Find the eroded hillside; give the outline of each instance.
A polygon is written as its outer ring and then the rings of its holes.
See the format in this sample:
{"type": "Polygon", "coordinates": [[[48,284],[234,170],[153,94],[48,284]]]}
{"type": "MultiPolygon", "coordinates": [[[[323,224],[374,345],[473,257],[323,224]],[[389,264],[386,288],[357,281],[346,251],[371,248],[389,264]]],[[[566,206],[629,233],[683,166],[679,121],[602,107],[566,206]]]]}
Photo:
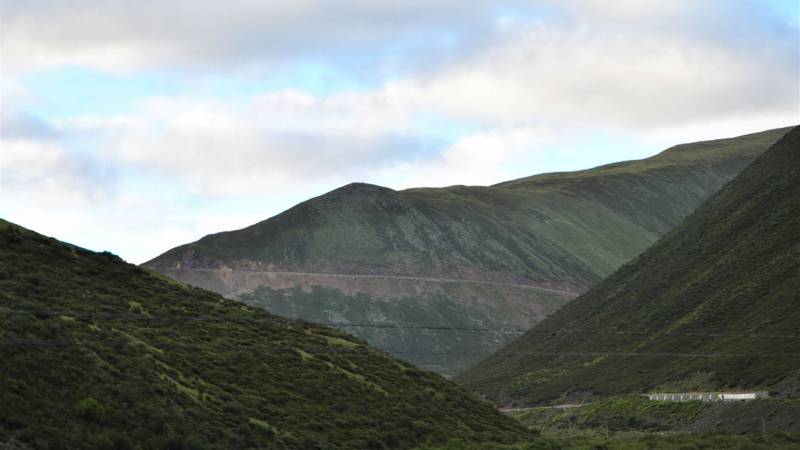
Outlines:
{"type": "MultiPolygon", "coordinates": [[[[620,163],[580,172],[542,175],[488,187],[453,186],[448,188],[397,190],[355,183],[302,203],[280,215],[241,230],[210,235],[194,243],[175,248],[145,264],[182,282],[206,287],[234,299],[249,293],[248,302],[292,316],[333,323],[359,323],[365,320],[381,325],[461,327],[503,329],[527,329],[646,249],[785,133],[787,128],[728,139],[680,145],[645,160],[620,163]],[[293,307],[287,292],[254,291],[261,286],[279,290],[298,287],[303,293],[293,307]],[[323,298],[309,293],[331,292],[319,288],[336,289],[336,293],[323,298]],[[415,310],[415,318],[401,312],[415,310]],[[444,304],[452,313],[441,314],[444,304]]],[[[451,354],[446,362],[422,355],[406,329],[347,327],[351,331],[415,363],[448,374],[456,373],[514,337],[515,333],[470,332],[442,329],[425,336],[430,349],[451,354]]]]}
{"type": "Polygon", "coordinates": [[[800,387],[797,359],[800,354],[800,154],[800,128],[795,128],[674,230],[632,262],[495,354],[457,378],[466,386],[499,403],[524,403],[565,402],[581,399],[654,390],[764,390],[797,397],[800,387]]]}

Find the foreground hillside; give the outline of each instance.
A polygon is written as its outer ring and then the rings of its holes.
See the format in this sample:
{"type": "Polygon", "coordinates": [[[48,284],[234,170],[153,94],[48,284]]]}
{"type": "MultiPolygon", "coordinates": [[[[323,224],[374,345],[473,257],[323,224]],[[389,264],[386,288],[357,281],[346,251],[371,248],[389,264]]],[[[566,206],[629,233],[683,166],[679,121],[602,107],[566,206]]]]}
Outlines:
{"type": "Polygon", "coordinates": [[[347,330],[422,366],[452,375],[510,340],[514,333],[444,330],[448,328],[528,329],[648,247],[783,135],[787,128],[739,137],[677,146],[645,160],[620,163],[579,172],[542,175],[487,187],[456,186],[440,189],[413,189],[400,191],[364,184],[352,184],[300,204],[277,216],[238,231],[215,234],[169,251],[145,264],[175,279],[212,290],[232,298],[245,295],[248,303],[290,316],[333,323],[369,323],[439,327],[424,336],[401,328],[352,327],[347,330]],[[431,352],[448,356],[430,357],[431,352]]]}
{"type": "Polygon", "coordinates": [[[98,254],[47,238],[0,220],[0,448],[216,449],[280,448],[406,448],[426,442],[444,443],[449,437],[478,442],[487,441],[509,442],[526,435],[518,424],[439,376],[413,368],[347,335],[328,328],[280,318],[196,288],[189,288],[127,263],[108,253],[98,254]]]}
{"type": "Polygon", "coordinates": [[[498,403],[531,404],[549,402],[565,403],[599,396],[662,390],[675,391],[736,389],[774,390],[785,396],[796,396],[800,390],[800,255],[800,128],[795,128],[680,225],[642,255],[494,355],[460,376],[458,381],[498,403]]]}

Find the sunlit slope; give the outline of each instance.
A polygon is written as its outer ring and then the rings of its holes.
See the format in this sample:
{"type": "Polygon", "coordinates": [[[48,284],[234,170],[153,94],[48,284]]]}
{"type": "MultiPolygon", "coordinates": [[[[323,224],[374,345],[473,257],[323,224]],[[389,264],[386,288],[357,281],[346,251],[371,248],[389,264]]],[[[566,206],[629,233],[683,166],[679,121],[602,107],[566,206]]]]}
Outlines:
{"type": "Polygon", "coordinates": [[[678,146],[646,160],[623,163],[575,173],[545,175],[489,187],[458,187],[397,191],[367,184],[352,184],[303,203],[275,217],[241,230],[210,235],[195,243],[176,248],[147,264],[154,267],[197,266],[203,267],[226,266],[256,267],[288,271],[401,274],[407,275],[517,279],[584,286],[603,277],[670,228],[787,131],[782,129],[735,138],[678,146]]]}
{"type": "Polygon", "coordinates": [[[651,249],[519,338],[457,379],[468,387],[500,403],[532,403],[570,401],[578,398],[653,390],[728,389],[765,389],[794,395],[800,387],[798,376],[800,352],[800,143],[800,129],[793,130],[651,249]]]}
{"type": "Polygon", "coordinates": [[[443,442],[455,436],[470,440],[512,440],[524,434],[520,426],[440,376],[411,367],[350,336],[328,328],[284,319],[200,289],[188,287],[122,261],[110,254],[97,254],[56,241],[0,220],[0,447],[19,448],[152,448],[409,448],[426,441],[443,442]]]}
{"type": "MultiPolygon", "coordinates": [[[[615,164],[579,172],[542,175],[489,187],[422,188],[397,191],[373,185],[352,184],[302,203],[280,215],[241,230],[216,234],[166,252],[145,265],[176,279],[213,290],[232,298],[251,293],[262,286],[280,290],[299,287],[307,294],[317,288],[334,289],[340,293],[321,300],[298,296],[299,307],[288,306],[286,292],[274,295],[265,290],[251,303],[300,318],[352,323],[361,320],[367,310],[371,322],[410,325],[469,326],[487,328],[529,328],[652,244],[786,132],[787,128],[733,138],[676,146],[648,159],[615,164]],[[454,288],[453,280],[504,282],[506,286],[460,283],[454,288]],[[414,310],[419,318],[410,323],[408,314],[396,314],[401,310],[414,310]],[[453,316],[439,314],[444,303],[453,316]],[[524,289],[528,285],[552,290],[524,289]],[[330,275],[354,275],[350,279],[330,275]]],[[[430,336],[429,349],[462,355],[436,359],[414,355],[420,351],[402,330],[347,329],[388,350],[401,351],[408,360],[447,374],[456,373],[515,336],[508,333],[455,333],[443,330],[430,336]]]]}

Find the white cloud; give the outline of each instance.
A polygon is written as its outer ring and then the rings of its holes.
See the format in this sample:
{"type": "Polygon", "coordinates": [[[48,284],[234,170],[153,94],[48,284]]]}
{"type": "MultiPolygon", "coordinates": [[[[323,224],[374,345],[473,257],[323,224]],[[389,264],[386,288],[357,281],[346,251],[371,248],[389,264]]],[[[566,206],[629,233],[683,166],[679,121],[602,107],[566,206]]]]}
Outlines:
{"type": "Polygon", "coordinates": [[[249,65],[261,65],[306,56],[375,49],[402,38],[412,38],[421,31],[436,33],[443,28],[457,32],[482,26],[481,17],[491,11],[493,1],[475,1],[467,8],[458,0],[414,1],[296,0],[288,2],[249,0],[230,0],[223,2],[207,0],[147,0],[132,2],[111,2],[100,0],[73,0],[69,1],[29,0],[24,2],[10,2],[4,6],[3,32],[6,42],[4,58],[9,69],[31,69],[71,64],[116,71],[180,65],[186,67],[218,69],[223,66],[236,70],[249,65]]]}
{"type": "Polygon", "coordinates": [[[421,187],[440,187],[460,184],[483,185],[490,185],[520,176],[520,165],[547,144],[552,143],[554,135],[552,130],[541,127],[524,127],[515,129],[473,133],[466,136],[444,149],[441,154],[434,157],[399,164],[390,168],[391,171],[406,175],[399,177],[388,172],[382,175],[387,178],[396,180],[394,187],[400,188],[421,187]]]}
{"type": "Polygon", "coordinates": [[[4,139],[0,141],[4,150],[0,154],[0,170],[3,175],[2,179],[4,183],[33,183],[43,181],[49,181],[56,173],[64,158],[63,151],[58,144],[46,142],[42,143],[16,139],[10,140],[4,139]]]}
{"type": "Polygon", "coordinates": [[[21,199],[33,203],[42,208],[71,202],[86,206],[89,202],[109,196],[111,187],[107,182],[112,175],[106,168],[98,165],[92,159],[80,156],[69,155],[58,141],[38,138],[13,138],[0,138],[0,189],[7,200],[14,201],[21,199]]]}
{"type": "Polygon", "coordinates": [[[698,41],[687,47],[680,37],[665,34],[625,33],[615,29],[583,23],[564,25],[539,24],[520,31],[498,46],[476,55],[430,78],[405,80],[387,88],[388,92],[396,91],[398,97],[452,116],[476,119],[492,124],[533,123],[545,120],[578,126],[610,126],[626,128],[665,127],[729,116],[759,115],[765,112],[796,112],[798,103],[797,88],[799,82],[797,45],[783,42],[763,42],[767,50],[755,52],[749,48],[727,47],[715,41],[698,41]]]}
{"type": "Polygon", "coordinates": [[[753,130],[747,123],[769,127],[787,125],[800,120],[797,95],[798,69],[776,57],[796,58],[776,44],[773,52],[752,53],[749,48],[727,48],[712,38],[686,47],[680,36],[640,31],[621,32],[612,27],[578,21],[552,24],[540,23],[518,28],[482,51],[434,73],[387,82],[375,89],[344,92],[323,96],[296,89],[269,92],[249,99],[209,100],[183,97],[147,99],[131,114],[113,117],[86,117],[61,121],[60,127],[101,134],[105,157],[187,179],[198,193],[214,195],[236,195],[257,191],[281,191],[296,183],[330,183],[377,177],[399,167],[420,175],[389,178],[402,187],[414,182],[429,185],[490,183],[509,173],[508,161],[525,159],[543,140],[588,128],[605,128],[637,136],[679,136],[678,130],[693,130],[683,140],[709,135],[696,130],[727,130],[731,134],[753,130]],[[421,136],[416,118],[430,113],[471,126],[452,143],[438,136],[421,136]],[[439,139],[433,146],[421,144],[426,138],[439,139]]]}
{"type": "MultiPolygon", "coordinates": [[[[164,191],[141,189],[137,193],[121,189],[121,181],[109,167],[111,162],[71,152],[52,136],[52,129],[40,134],[19,132],[30,130],[30,124],[18,119],[12,124],[9,116],[5,117],[0,148],[0,217],[34,229],[35,231],[95,250],[109,250],[120,254],[132,262],[140,263],[167,249],[213,232],[243,227],[263,218],[264,214],[278,213],[283,206],[270,201],[263,202],[261,209],[254,208],[238,211],[230,207],[219,208],[224,214],[209,214],[208,210],[184,205],[164,191]]],[[[74,132],[66,128],[66,134],[74,132]]]]}
{"type": "Polygon", "coordinates": [[[125,2],[31,0],[4,4],[1,102],[6,110],[22,111],[33,101],[17,75],[47,68],[71,66],[149,74],[165,71],[187,80],[208,72],[250,81],[299,60],[337,63],[359,88],[320,96],[298,87],[233,98],[201,97],[180,93],[172,97],[144,98],[125,114],[64,117],[47,121],[23,114],[0,116],[0,213],[18,221],[60,236],[101,250],[108,243],[125,242],[124,255],[138,262],[170,246],[222,229],[242,226],[278,212],[277,206],[233,210],[190,208],[180,203],[187,196],[200,203],[258,195],[257,207],[282,194],[281,208],[348,181],[368,181],[396,187],[489,184],[546,170],[541,152],[570,152],[557,147],[573,136],[603,130],[625,142],[651,146],[653,152],[675,143],[734,135],[800,122],[798,29],[769,17],[761,3],[747,0],[635,0],[479,1],[465,7],[463,1],[346,1],[302,0],[291,2],[178,0],[125,2]],[[139,185],[119,188],[116,170],[136,172],[139,185]],[[554,14],[539,14],[538,6],[556,5],[554,14]],[[369,89],[356,82],[365,77],[372,80],[369,89]],[[164,184],[174,188],[155,193],[164,184]]]}
{"type": "MultiPolygon", "coordinates": [[[[280,190],[297,183],[349,181],[384,174],[399,167],[416,176],[390,178],[403,187],[416,182],[428,185],[489,183],[508,173],[508,161],[523,160],[541,144],[543,135],[550,139],[588,128],[605,128],[641,138],[648,135],[680,138],[713,137],[698,130],[725,130],[724,135],[748,131],[756,124],[765,128],[798,122],[798,56],[785,34],[759,34],[776,41],[762,43],[768,50],[756,51],[750,46],[727,46],[724,31],[687,43],[686,36],[674,33],[689,3],[657,2],[646,8],[604,9],[600,16],[517,25],[487,47],[458,62],[438,70],[385,83],[377,88],[319,96],[295,88],[272,92],[244,100],[206,100],[179,97],[146,100],[131,116],[71,120],[65,126],[94,128],[103,134],[105,151],[116,160],[186,177],[198,192],[215,195],[241,194],[258,190],[280,190]],[[417,116],[435,114],[455,122],[471,124],[454,142],[438,142],[434,148],[419,149],[417,116]],[[617,28],[620,15],[640,15],[645,24],[658,15],[674,18],[672,27],[652,30],[637,26],[617,28]]],[[[725,20],[744,21],[742,15],[733,15],[725,20]]],[[[582,3],[595,13],[594,2],[582,3]]]]}
{"type": "Polygon", "coordinates": [[[261,191],[277,192],[295,189],[291,186],[298,183],[325,184],[347,182],[373,167],[389,165],[396,159],[402,159],[421,144],[407,135],[406,117],[368,104],[352,105],[347,95],[338,101],[320,99],[303,92],[284,91],[241,102],[205,101],[183,98],[161,98],[144,101],[134,113],[113,117],[82,117],[57,121],[59,128],[75,135],[93,136],[101,141],[98,152],[115,163],[159,172],[161,176],[182,178],[188,181],[196,192],[206,195],[239,195],[261,191]]]}

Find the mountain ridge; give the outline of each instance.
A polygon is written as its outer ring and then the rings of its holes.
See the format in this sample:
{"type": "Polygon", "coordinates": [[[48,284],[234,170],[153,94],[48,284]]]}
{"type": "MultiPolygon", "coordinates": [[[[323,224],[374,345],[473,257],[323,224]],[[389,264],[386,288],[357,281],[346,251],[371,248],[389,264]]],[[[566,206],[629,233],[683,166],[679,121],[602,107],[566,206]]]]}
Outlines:
{"type": "Polygon", "coordinates": [[[800,372],[793,362],[800,350],[796,343],[800,278],[800,126],[791,131],[649,250],[492,356],[461,374],[458,380],[485,397],[502,404],[543,404],[656,390],[708,390],[741,389],[772,390],[789,397],[800,394],[800,372]]]}
{"type": "MultiPolygon", "coordinates": [[[[260,286],[283,289],[299,286],[307,293],[317,288],[333,288],[351,296],[333,304],[324,298],[305,295],[300,311],[286,304],[286,297],[262,290],[263,298],[249,300],[267,309],[274,308],[284,314],[310,314],[319,321],[312,304],[326,301],[327,322],[370,315],[377,322],[398,323],[388,312],[398,301],[415,305],[422,311],[416,320],[423,320],[425,308],[452,308],[456,324],[487,328],[530,327],[643,251],[787,131],[783,128],[731,138],[670,147],[654,157],[565,174],[545,174],[490,186],[453,186],[446,188],[414,188],[401,191],[355,182],[302,203],[274,217],[237,231],[216,234],[171,250],[144,265],[176,279],[210,289],[232,298],[253,293],[260,286]],[[453,288],[449,285],[432,286],[430,282],[408,280],[402,285],[396,280],[355,280],[351,283],[313,275],[320,273],[473,280],[529,285],[573,293],[569,295],[520,293],[517,289],[453,288]],[[307,277],[279,275],[275,272],[308,273],[307,277]],[[191,271],[195,269],[220,269],[218,273],[191,271]],[[356,301],[354,294],[367,295],[356,301]]],[[[505,335],[472,336],[445,334],[431,337],[436,345],[459,353],[474,348],[487,353],[509,338],[505,335]]],[[[444,367],[426,361],[424,366],[450,375],[478,360],[467,356],[444,367]]],[[[382,348],[406,347],[402,335],[395,343],[388,333],[380,338],[382,348]]]]}

